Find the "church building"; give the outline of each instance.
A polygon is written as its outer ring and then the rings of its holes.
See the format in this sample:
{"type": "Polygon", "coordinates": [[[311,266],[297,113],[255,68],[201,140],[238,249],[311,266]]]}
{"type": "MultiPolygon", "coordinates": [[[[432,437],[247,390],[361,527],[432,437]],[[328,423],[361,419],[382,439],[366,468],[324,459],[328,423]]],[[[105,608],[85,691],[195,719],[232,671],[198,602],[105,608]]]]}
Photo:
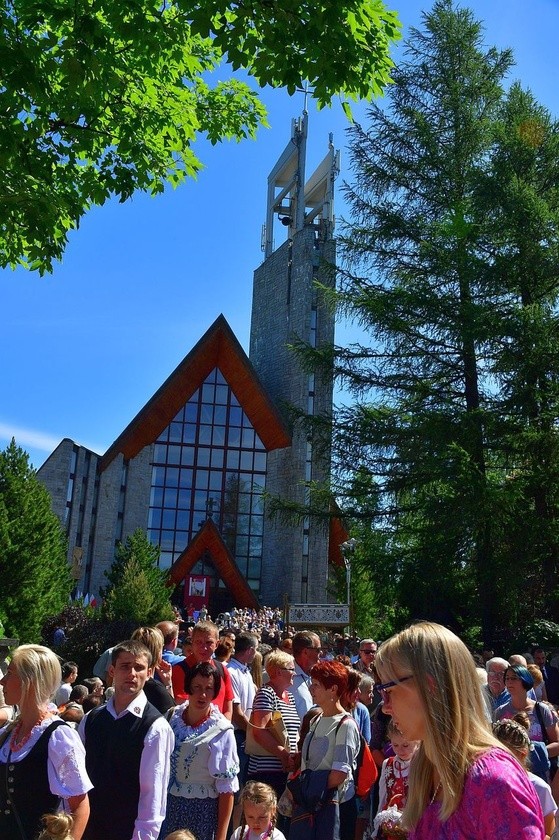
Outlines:
{"type": "Polygon", "coordinates": [[[327,479],[330,467],[329,452],[313,447],[312,437],[291,420],[295,413],[326,416],[332,407],[332,377],[303,370],[290,345],[301,340],[314,347],[334,343],[334,315],[323,303],[317,283],[332,285],[335,259],[333,197],[340,156],[330,142],[326,156],[308,180],[305,175],[307,115],[293,121],[291,138],[268,178],[267,216],[263,236],[264,261],[254,274],[249,356],[241,346],[221,314],[102,456],[65,438],[37,472],[51,496],[53,508],[67,530],[70,562],[78,589],[98,595],[114,558],[115,546],[140,527],[160,550],[160,562],[184,603],[190,601],[192,581],[202,581],[212,616],[236,606],[281,605],[286,595],[291,603],[327,603],[328,562],[340,560],[337,528],[307,517],[293,523],[267,513],[267,496],[304,505],[308,482],[327,479]],[[275,249],[274,231],[287,233],[287,239],[275,249]]]}

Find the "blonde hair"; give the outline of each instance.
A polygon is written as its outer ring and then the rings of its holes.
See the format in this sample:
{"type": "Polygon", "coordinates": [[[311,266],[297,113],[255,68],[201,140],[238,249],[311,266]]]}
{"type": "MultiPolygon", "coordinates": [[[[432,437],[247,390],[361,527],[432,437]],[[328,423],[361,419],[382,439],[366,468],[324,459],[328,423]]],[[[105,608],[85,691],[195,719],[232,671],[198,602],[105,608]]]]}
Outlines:
{"type": "Polygon", "coordinates": [[[269,808],[271,825],[275,828],[277,815],[277,797],[273,788],[267,784],[255,781],[250,781],[246,783],[241,792],[240,799],[240,803],[243,810],[243,817],[240,836],[242,837],[243,829],[246,824],[244,813],[244,807],[247,802],[256,805],[263,805],[269,808]]]}
{"type": "Polygon", "coordinates": [[[543,681],[543,675],[540,668],[535,664],[531,663],[527,665],[527,669],[532,677],[534,682],[534,687],[539,686],[543,681]]]}
{"type": "Polygon", "coordinates": [[[55,814],[47,814],[42,817],[42,821],[44,828],[39,835],[37,840],[73,840],[71,831],[72,832],[74,821],[72,815],[60,812],[55,814]]]}
{"type": "Polygon", "coordinates": [[[439,773],[442,796],[440,819],[445,822],[455,811],[461,800],[466,775],[472,763],[478,755],[501,744],[491,732],[485,716],[484,705],[474,662],[467,648],[455,634],[441,625],[429,622],[418,622],[389,639],[378,650],[375,665],[384,683],[410,674],[416,677],[415,684],[425,715],[425,736],[411,764],[409,793],[403,816],[403,825],[409,829],[414,828],[430,801],[434,788],[434,769],[439,773]]]}
{"type": "Polygon", "coordinates": [[[399,737],[403,737],[403,734],[394,722],[394,721],[391,717],[386,728],[386,736],[389,740],[393,735],[399,737]]]}
{"type": "Polygon", "coordinates": [[[209,620],[199,621],[192,629],[192,639],[195,634],[200,634],[212,636],[216,641],[219,640],[219,629],[217,625],[213,622],[209,620]]]}
{"type": "Polygon", "coordinates": [[[163,840],[196,840],[195,836],[188,830],[184,829],[181,829],[174,831],[167,835],[163,840]]]}
{"type": "Polygon", "coordinates": [[[512,719],[521,725],[525,729],[529,732],[531,725],[530,716],[525,712],[519,712],[514,715],[512,719]]]}
{"type": "Polygon", "coordinates": [[[512,719],[504,719],[494,723],[492,728],[495,735],[499,740],[503,744],[510,750],[524,767],[528,770],[528,756],[530,749],[531,743],[528,731],[519,721],[512,719]]]}
{"type": "Polygon", "coordinates": [[[140,627],[132,633],[131,640],[140,641],[149,651],[151,655],[151,665],[154,667],[158,666],[161,660],[164,646],[164,639],[163,634],[160,629],[151,627],[140,627]]]}
{"type": "Polygon", "coordinates": [[[294,659],[292,655],[283,651],[276,649],[268,654],[265,660],[265,667],[270,679],[274,678],[282,668],[289,667],[293,667],[294,663],[294,659]]]}
{"type": "Polygon", "coordinates": [[[18,646],[13,653],[11,663],[21,681],[22,686],[19,706],[23,708],[28,701],[33,701],[40,707],[48,704],[62,682],[62,672],[60,662],[54,653],[49,648],[39,645],[27,644],[18,646]]]}

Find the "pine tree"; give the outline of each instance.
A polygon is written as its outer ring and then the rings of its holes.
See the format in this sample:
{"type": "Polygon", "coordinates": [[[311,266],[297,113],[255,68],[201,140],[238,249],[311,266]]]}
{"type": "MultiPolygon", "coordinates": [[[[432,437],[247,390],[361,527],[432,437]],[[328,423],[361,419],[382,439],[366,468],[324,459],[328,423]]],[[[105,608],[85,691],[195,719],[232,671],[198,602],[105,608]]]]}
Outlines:
{"type": "Polygon", "coordinates": [[[7,448],[0,453],[0,613],[6,634],[26,643],[39,641],[41,626],[47,617],[59,612],[67,602],[72,586],[69,568],[66,558],[66,540],[58,519],[52,511],[48,493],[36,478],[34,470],[29,466],[29,455],[12,440],[7,448]]]}
{"type": "Polygon", "coordinates": [[[338,467],[337,497],[350,499],[350,513],[383,532],[396,572],[398,602],[413,617],[430,617],[460,629],[480,623],[486,642],[501,628],[553,607],[559,563],[559,491],[557,311],[559,227],[558,200],[559,145],[557,123],[517,84],[505,96],[503,84],[513,60],[510,52],[484,48],[481,25],[468,10],[453,7],[451,0],[439,0],[425,17],[422,31],[413,31],[384,106],[371,106],[367,130],[356,124],[350,131],[353,184],[345,189],[352,214],[339,244],[344,266],[335,303],[367,332],[368,342],[334,351],[335,370],[357,402],[338,411],[334,427],[334,449],[338,467]],[[351,481],[359,469],[375,476],[374,504],[355,506],[351,481]]]}
{"type": "Polygon", "coordinates": [[[152,591],[145,571],[136,556],[133,555],[125,562],[120,580],[109,592],[103,604],[103,615],[111,621],[120,620],[130,620],[135,622],[139,625],[147,625],[157,623],[160,613],[156,607],[154,595],[152,591]]]}
{"type": "Polygon", "coordinates": [[[412,615],[428,615],[457,625],[468,616],[469,596],[475,586],[488,633],[494,624],[493,573],[494,554],[486,456],[484,353],[487,347],[486,324],[491,305],[485,293],[476,192],[479,168],[491,148],[494,121],[503,96],[502,82],[513,60],[509,51],[484,50],[481,26],[468,10],[454,9],[450,0],[440,0],[424,18],[424,29],[411,32],[404,61],[396,70],[386,109],[375,105],[369,109],[370,129],[354,126],[350,132],[354,185],[346,190],[353,217],[342,238],[341,249],[345,264],[340,305],[367,330],[372,344],[339,353],[337,364],[359,403],[342,413],[335,438],[343,470],[365,465],[378,481],[381,498],[379,518],[387,532],[395,532],[392,542],[400,557],[403,587],[412,615]]]}
{"type": "Polygon", "coordinates": [[[153,624],[174,616],[170,603],[171,590],[166,585],[166,573],[158,569],[159,548],[151,544],[142,530],[138,529],[122,543],[117,546],[115,560],[110,570],[107,574],[108,586],[100,592],[104,600],[103,611],[111,620],[137,618],[130,613],[136,611],[142,624],[153,624]],[[134,587],[137,587],[136,597],[138,602],[137,608],[133,607],[134,587]]]}
{"type": "Polygon", "coordinates": [[[502,533],[500,551],[508,573],[502,596],[511,610],[511,588],[518,591],[516,620],[519,627],[535,615],[559,616],[559,600],[556,582],[559,568],[559,436],[556,422],[559,415],[559,357],[557,353],[559,334],[559,190],[559,123],[518,83],[513,84],[503,103],[495,129],[495,142],[489,164],[480,179],[480,205],[489,224],[485,245],[488,287],[501,293],[495,300],[492,349],[488,357],[497,389],[493,395],[492,412],[496,426],[489,440],[488,452],[493,462],[501,463],[502,533]]]}

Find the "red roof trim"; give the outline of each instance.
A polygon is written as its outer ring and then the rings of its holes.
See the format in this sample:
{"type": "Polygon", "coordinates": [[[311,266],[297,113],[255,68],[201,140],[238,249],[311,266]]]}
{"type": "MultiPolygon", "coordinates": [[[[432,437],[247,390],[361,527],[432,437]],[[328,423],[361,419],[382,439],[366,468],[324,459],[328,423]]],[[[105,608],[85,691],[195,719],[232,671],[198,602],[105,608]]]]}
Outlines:
{"type": "Polygon", "coordinates": [[[291,445],[291,437],[279,413],[269,398],[248,358],[223,315],[220,315],[205,334],[100,459],[99,468],[100,473],[111,463],[118,453],[122,453],[125,459],[134,458],[145,446],[154,442],[213,369],[218,366],[250,420],[254,428],[268,451],[291,445]]]}
{"type": "Polygon", "coordinates": [[[329,563],[335,566],[344,566],[344,558],[340,546],[349,539],[349,534],[344,524],[340,508],[334,503],[331,504],[331,515],[329,526],[329,546],[328,557],[329,563]]]}
{"type": "Polygon", "coordinates": [[[243,607],[259,608],[258,600],[239,570],[232,555],[226,545],[212,520],[207,520],[201,529],[169,570],[169,585],[178,585],[191,571],[204,552],[208,552],[216,570],[235,600],[235,606],[243,607]]]}

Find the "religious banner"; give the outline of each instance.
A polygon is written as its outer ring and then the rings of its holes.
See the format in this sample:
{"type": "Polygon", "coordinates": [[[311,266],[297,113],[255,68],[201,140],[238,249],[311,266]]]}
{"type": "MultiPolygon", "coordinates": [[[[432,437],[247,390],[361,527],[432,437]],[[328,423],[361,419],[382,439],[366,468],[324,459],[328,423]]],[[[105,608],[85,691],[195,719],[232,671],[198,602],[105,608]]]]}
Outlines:
{"type": "Polygon", "coordinates": [[[209,576],[193,575],[186,577],[184,593],[184,603],[190,613],[190,607],[193,607],[195,611],[199,611],[203,607],[207,607],[209,601],[210,593],[211,578],[209,576]]]}

